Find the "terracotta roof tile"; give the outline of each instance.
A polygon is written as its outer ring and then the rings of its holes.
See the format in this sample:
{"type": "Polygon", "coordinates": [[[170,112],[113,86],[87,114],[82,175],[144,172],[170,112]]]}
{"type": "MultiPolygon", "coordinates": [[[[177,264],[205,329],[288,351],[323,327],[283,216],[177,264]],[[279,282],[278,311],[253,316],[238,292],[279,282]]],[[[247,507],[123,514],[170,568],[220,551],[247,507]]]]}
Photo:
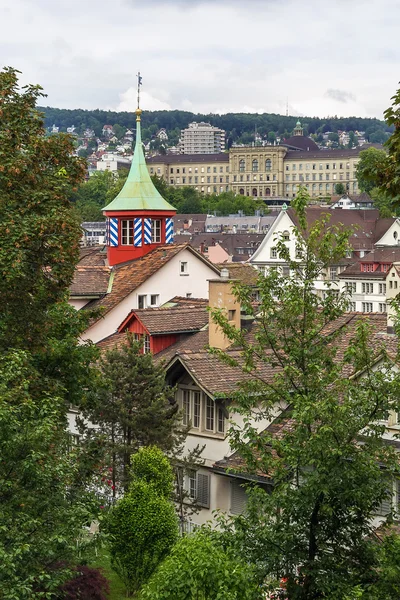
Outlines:
{"type": "Polygon", "coordinates": [[[75,270],[73,281],[70,287],[70,296],[101,296],[105,294],[108,288],[111,269],[105,266],[83,266],[79,263],[75,270]]]}
{"type": "Polygon", "coordinates": [[[365,272],[361,271],[361,264],[368,263],[381,263],[390,264],[394,262],[400,261],[400,246],[389,246],[385,247],[379,247],[374,249],[365,256],[352,264],[346,270],[341,272],[338,277],[343,278],[358,276],[364,278],[378,278],[385,279],[387,275],[387,272],[378,271],[370,272],[365,272]]]}
{"type": "Polygon", "coordinates": [[[104,246],[98,246],[94,247],[80,248],[80,256],[79,260],[78,265],[85,266],[107,266],[108,263],[106,250],[104,246]]]}
{"type": "MultiPolygon", "coordinates": [[[[168,244],[159,246],[142,258],[117,265],[113,267],[112,274],[113,277],[111,291],[102,298],[89,303],[85,308],[93,309],[101,307],[103,309],[102,316],[108,313],[133,291],[159,270],[175,256],[183,250],[191,247],[187,244],[168,244]]],[[[199,257],[206,262],[217,272],[219,272],[217,268],[205,258],[199,255],[199,257]]]]}
{"type": "MultiPolygon", "coordinates": [[[[383,219],[379,218],[379,211],[374,209],[366,210],[361,209],[347,210],[338,210],[321,207],[309,207],[307,210],[307,218],[309,227],[311,227],[315,221],[320,219],[327,215],[330,215],[329,225],[342,225],[347,228],[353,228],[354,232],[350,237],[350,244],[355,251],[360,250],[372,250],[375,244],[384,234],[396,220],[396,218],[387,218],[383,219]]],[[[288,208],[287,212],[296,227],[299,225],[297,216],[293,208],[288,208]]]]}
{"type": "Polygon", "coordinates": [[[208,306],[208,299],[200,298],[187,297],[175,296],[165,304],[164,303],[163,307],[167,308],[175,306],[180,306],[180,307],[184,306],[189,307],[203,306],[208,306]]]}
{"type": "Polygon", "coordinates": [[[96,344],[102,352],[104,352],[115,349],[119,349],[127,343],[127,337],[126,333],[114,333],[100,341],[96,344]]]}
{"type": "Polygon", "coordinates": [[[135,310],[130,313],[137,317],[151,335],[173,333],[182,333],[199,331],[208,323],[209,317],[207,309],[204,306],[188,307],[163,308],[154,308],[135,310]]]}
{"type": "Polygon", "coordinates": [[[220,269],[224,268],[228,269],[230,278],[238,280],[243,284],[251,286],[256,286],[260,272],[256,269],[250,264],[240,263],[223,263],[217,265],[220,269]]]}

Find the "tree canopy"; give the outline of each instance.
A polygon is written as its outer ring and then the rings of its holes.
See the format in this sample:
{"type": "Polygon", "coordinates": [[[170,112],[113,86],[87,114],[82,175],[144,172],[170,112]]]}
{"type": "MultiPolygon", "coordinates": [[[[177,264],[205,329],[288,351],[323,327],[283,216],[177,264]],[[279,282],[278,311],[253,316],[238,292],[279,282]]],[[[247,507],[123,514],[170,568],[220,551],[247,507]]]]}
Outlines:
{"type": "Polygon", "coordinates": [[[74,156],[72,140],[66,135],[46,138],[42,120],[36,108],[37,99],[43,94],[39,86],[18,87],[18,71],[8,68],[0,72],[0,233],[0,299],[2,306],[0,325],[0,502],[0,594],[3,600],[52,598],[76,561],[84,543],[83,527],[98,515],[99,501],[90,490],[94,468],[99,455],[96,445],[88,452],[85,445],[73,449],[67,429],[67,409],[70,404],[81,405],[91,384],[97,352],[93,346],[79,343],[79,336],[85,328],[87,316],[77,312],[65,302],[78,254],[81,232],[78,218],[69,200],[70,190],[84,178],[84,163],[74,156]]]}
{"type": "MultiPolygon", "coordinates": [[[[399,411],[399,380],[383,343],[373,340],[367,324],[361,318],[349,333],[334,323],[347,308],[349,299],[346,293],[337,294],[330,283],[323,298],[314,293],[314,282],[347,252],[349,231],[329,225],[329,216],[308,226],[305,208],[309,198],[303,188],[292,204],[297,212],[299,226],[294,232],[298,260],[293,260],[283,235],[277,241],[278,257],[290,266],[291,276],[285,277],[277,269],[259,277],[260,302],[257,331],[250,344],[242,333],[231,326],[219,311],[214,311],[214,317],[229,338],[243,348],[242,358],[244,371],[254,375],[234,398],[245,425],[233,424],[229,433],[231,446],[243,460],[239,470],[251,476],[266,474],[269,494],[259,488],[249,488],[250,503],[249,514],[236,522],[235,540],[248,560],[260,567],[260,581],[276,577],[286,579],[287,599],[335,598],[339,600],[369,576],[373,550],[370,543],[373,530],[371,517],[386,499],[390,504],[396,480],[400,478],[399,462],[394,449],[382,439],[388,412],[399,411]],[[275,419],[281,435],[274,435],[275,427],[259,433],[250,419],[255,413],[270,421],[275,419]],[[258,378],[256,368],[267,365],[275,372],[268,384],[258,378]],[[381,357],[380,369],[375,369],[377,354],[381,357]]],[[[245,312],[253,315],[249,289],[237,284],[236,293],[245,312]]]]}

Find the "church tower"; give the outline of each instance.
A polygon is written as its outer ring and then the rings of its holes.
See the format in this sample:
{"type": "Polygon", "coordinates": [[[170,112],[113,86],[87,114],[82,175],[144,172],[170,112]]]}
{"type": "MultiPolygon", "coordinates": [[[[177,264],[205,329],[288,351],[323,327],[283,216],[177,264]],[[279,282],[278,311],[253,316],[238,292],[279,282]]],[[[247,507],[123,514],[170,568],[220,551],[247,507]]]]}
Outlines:
{"type": "Polygon", "coordinates": [[[136,141],[133,159],[127,179],[122,189],[115,199],[102,210],[107,218],[107,252],[108,262],[111,266],[142,257],[160,245],[173,243],[173,219],[177,210],[165,200],[156,189],[150,177],[146,164],[141,141],[141,110],[139,107],[136,111],[136,141]]]}

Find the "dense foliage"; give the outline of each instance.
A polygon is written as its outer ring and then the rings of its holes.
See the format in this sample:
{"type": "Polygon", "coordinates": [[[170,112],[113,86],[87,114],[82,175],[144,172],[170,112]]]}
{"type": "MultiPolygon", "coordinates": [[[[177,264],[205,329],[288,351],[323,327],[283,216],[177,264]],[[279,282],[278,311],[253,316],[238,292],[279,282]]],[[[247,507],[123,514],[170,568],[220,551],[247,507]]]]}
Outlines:
{"type": "MultiPolygon", "coordinates": [[[[145,111],[145,126],[142,131],[142,139],[146,142],[150,140],[160,128],[166,128],[168,132],[170,145],[177,142],[180,134],[180,130],[187,127],[191,121],[205,121],[226,131],[228,148],[233,142],[251,143],[254,139],[255,127],[260,135],[267,136],[270,141],[274,141],[276,136],[290,137],[299,117],[270,114],[229,113],[221,115],[213,114],[204,115],[178,110],[168,111],[145,111]]],[[[131,112],[116,112],[99,110],[63,109],[46,107],[41,109],[44,113],[46,126],[50,127],[55,124],[65,130],[73,124],[81,134],[87,128],[92,128],[97,136],[101,135],[104,124],[118,125],[131,130],[135,130],[135,114],[131,112]]],[[[383,142],[386,138],[386,132],[390,131],[391,127],[378,119],[349,117],[330,117],[326,118],[310,117],[303,117],[302,124],[305,134],[318,134],[330,131],[335,132],[339,130],[348,131],[364,131],[368,140],[372,142],[383,142]]]]}
{"type": "MultiPolygon", "coordinates": [[[[314,282],[347,252],[349,232],[329,225],[328,216],[308,227],[305,208],[309,198],[303,188],[293,203],[297,211],[299,228],[294,231],[298,260],[292,260],[284,236],[279,237],[276,245],[279,258],[289,264],[292,276],[286,278],[274,270],[259,278],[260,302],[257,334],[250,344],[242,333],[234,329],[217,310],[213,316],[231,339],[243,346],[244,371],[255,375],[235,398],[238,412],[243,416],[244,426],[233,425],[229,433],[232,447],[243,459],[243,471],[254,475],[262,472],[271,476],[270,494],[257,487],[248,491],[251,499],[248,518],[236,520],[232,539],[242,550],[243,556],[258,566],[261,581],[276,576],[287,581],[286,598],[291,599],[334,598],[339,600],[357,585],[364,583],[370,577],[373,552],[371,542],[373,527],[371,518],[385,498],[390,498],[400,471],[396,450],[382,440],[388,412],[398,413],[400,377],[394,372],[384,345],[371,338],[367,324],[361,319],[353,331],[346,352],[340,340],[346,331],[346,327],[332,327],[333,323],[346,309],[349,297],[328,291],[323,299],[314,293],[314,282]],[[274,419],[278,404],[280,408],[280,436],[267,429],[259,435],[250,417],[274,419]],[[275,373],[268,385],[257,377],[257,365],[269,366],[275,373]],[[377,355],[381,357],[380,369],[375,369],[377,355]]],[[[235,288],[243,309],[252,315],[249,290],[239,285],[235,288]]]]}
{"type": "Polygon", "coordinates": [[[389,206],[392,210],[400,208],[400,88],[392,98],[392,105],[384,112],[386,124],[393,129],[393,133],[385,142],[386,154],[382,151],[378,155],[378,151],[365,153],[366,152],[359,153],[362,160],[357,169],[357,178],[362,188],[366,190],[374,188],[375,195],[385,206],[389,206]]]}
{"type": "Polygon", "coordinates": [[[169,557],[164,560],[149,582],[143,589],[140,595],[141,600],[259,600],[263,597],[260,586],[257,586],[252,569],[243,559],[224,549],[218,536],[205,529],[190,536],[182,538],[174,547],[169,557]]]}
{"type": "MultiPolygon", "coordinates": [[[[154,175],[151,179],[161,194],[170,204],[176,208],[178,214],[212,214],[223,215],[236,214],[240,210],[247,215],[254,215],[256,210],[261,210],[265,215],[269,210],[260,199],[240,195],[236,195],[232,192],[226,192],[219,194],[203,195],[193,187],[178,188],[167,185],[163,179],[154,175]]],[[[81,221],[104,221],[105,219],[102,209],[117,196],[126,179],[126,171],[119,172],[116,177],[108,171],[104,171],[93,174],[88,181],[81,184],[71,198],[75,203],[81,221]]]]}
{"type": "Polygon", "coordinates": [[[112,566],[124,582],[129,595],[135,595],[151,576],[154,571],[170,552],[178,537],[178,524],[174,506],[171,497],[173,486],[173,472],[168,460],[157,447],[140,448],[140,450],[132,459],[132,480],[129,490],[115,505],[110,511],[104,525],[105,530],[108,535],[112,566]]]}
{"type": "Polygon", "coordinates": [[[83,179],[84,164],[73,156],[73,143],[67,135],[45,138],[43,123],[35,107],[42,90],[37,86],[18,87],[18,72],[6,68],[0,74],[0,235],[0,300],[2,308],[0,320],[0,505],[0,595],[3,600],[51,598],[85,548],[84,528],[98,513],[98,500],[90,491],[94,466],[99,456],[97,443],[88,452],[85,445],[72,449],[67,427],[67,406],[81,404],[92,380],[92,364],[98,354],[91,346],[79,343],[79,336],[85,327],[87,317],[68,306],[65,299],[73,275],[81,235],[79,222],[69,200],[70,190],[83,179]]]}

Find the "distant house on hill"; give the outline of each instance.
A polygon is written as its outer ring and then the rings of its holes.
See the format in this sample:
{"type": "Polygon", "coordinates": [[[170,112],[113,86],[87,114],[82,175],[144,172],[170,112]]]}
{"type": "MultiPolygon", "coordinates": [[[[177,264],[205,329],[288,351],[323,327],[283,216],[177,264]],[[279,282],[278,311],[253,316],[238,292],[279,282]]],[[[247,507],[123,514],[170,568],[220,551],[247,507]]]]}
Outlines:
{"type": "Polygon", "coordinates": [[[331,209],[373,209],[374,205],[373,201],[369,195],[365,191],[359,195],[353,195],[345,194],[337,199],[334,198],[334,202],[330,206],[331,209]]]}
{"type": "Polygon", "coordinates": [[[111,125],[104,125],[102,129],[102,135],[109,138],[113,136],[113,126],[111,125]]]}

